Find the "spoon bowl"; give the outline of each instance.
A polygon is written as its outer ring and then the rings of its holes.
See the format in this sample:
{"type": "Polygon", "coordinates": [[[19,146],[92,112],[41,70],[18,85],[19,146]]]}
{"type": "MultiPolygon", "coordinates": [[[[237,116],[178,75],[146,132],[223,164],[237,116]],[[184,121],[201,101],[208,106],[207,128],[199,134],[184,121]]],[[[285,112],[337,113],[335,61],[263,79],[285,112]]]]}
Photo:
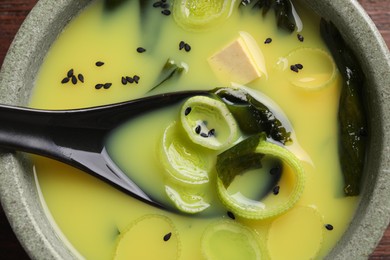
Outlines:
{"type": "Polygon", "coordinates": [[[67,110],[43,110],[5,105],[0,105],[0,147],[36,154],[63,162],[99,178],[119,189],[143,201],[160,208],[171,209],[169,205],[161,204],[157,198],[153,198],[147,194],[135,183],[112,161],[105,148],[105,140],[108,134],[122,123],[146,112],[176,103],[186,98],[197,95],[207,95],[208,91],[183,91],[166,94],[161,94],[119,103],[88,108],[67,110]]]}

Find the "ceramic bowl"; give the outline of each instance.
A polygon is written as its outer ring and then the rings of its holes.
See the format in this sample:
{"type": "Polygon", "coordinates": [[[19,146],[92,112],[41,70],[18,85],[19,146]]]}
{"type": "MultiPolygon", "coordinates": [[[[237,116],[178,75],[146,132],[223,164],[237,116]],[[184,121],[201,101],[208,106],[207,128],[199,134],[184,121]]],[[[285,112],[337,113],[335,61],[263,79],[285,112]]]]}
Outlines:
{"type": "MultiPolygon", "coordinates": [[[[353,221],[341,240],[328,256],[329,259],[366,259],[375,248],[389,222],[390,216],[390,78],[390,54],[381,36],[368,16],[355,0],[302,0],[323,17],[333,21],[353,48],[359,59],[368,78],[368,88],[365,93],[369,110],[369,121],[371,137],[368,147],[368,156],[364,173],[364,182],[360,204],[353,221]]],[[[0,103],[19,105],[27,104],[39,68],[47,51],[60,32],[74,16],[90,2],[89,0],[40,0],[34,8],[20,29],[7,55],[0,73],[0,103]]],[[[59,237],[46,216],[39,199],[31,163],[23,154],[6,152],[2,150],[0,154],[0,196],[2,204],[12,227],[24,248],[32,259],[74,259],[78,256],[59,237]]]]}

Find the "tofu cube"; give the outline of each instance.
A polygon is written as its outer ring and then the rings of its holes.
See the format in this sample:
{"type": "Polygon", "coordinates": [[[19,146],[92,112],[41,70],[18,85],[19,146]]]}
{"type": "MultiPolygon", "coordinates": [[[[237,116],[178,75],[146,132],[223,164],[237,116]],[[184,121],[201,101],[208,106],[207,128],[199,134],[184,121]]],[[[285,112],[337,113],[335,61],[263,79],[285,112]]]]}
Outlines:
{"type": "Polygon", "coordinates": [[[232,82],[242,84],[246,84],[262,76],[262,71],[261,64],[259,67],[259,61],[255,58],[263,55],[261,54],[259,49],[254,48],[253,42],[247,44],[245,37],[240,37],[209,58],[208,61],[212,69],[220,81],[224,83],[230,83],[232,82]]]}

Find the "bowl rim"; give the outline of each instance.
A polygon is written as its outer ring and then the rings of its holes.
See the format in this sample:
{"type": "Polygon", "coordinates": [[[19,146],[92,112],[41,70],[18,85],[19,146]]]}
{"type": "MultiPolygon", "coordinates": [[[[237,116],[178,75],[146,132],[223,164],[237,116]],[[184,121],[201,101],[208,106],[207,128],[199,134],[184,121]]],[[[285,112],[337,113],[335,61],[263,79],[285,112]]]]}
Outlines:
{"type": "MultiPolygon", "coordinates": [[[[390,135],[385,134],[390,131],[390,118],[387,114],[390,109],[390,53],[381,35],[368,15],[356,0],[335,1],[331,0],[301,0],[322,16],[333,21],[339,28],[348,41],[352,43],[360,61],[365,61],[362,65],[369,76],[368,82],[372,85],[367,94],[370,100],[370,110],[373,115],[370,119],[370,128],[376,131],[367,150],[374,158],[369,161],[365,169],[366,183],[363,192],[369,195],[367,199],[362,198],[355,217],[341,240],[326,258],[333,259],[366,259],[375,248],[390,221],[390,201],[387,197],[390,193],[390,135]]],[[[29,256],[35,259],[51,258],[56,259],[76,259],[81,257],[61,238],[46,216],[38,199],[39,195],[35,185],[34,174],[22,174],[27,171],[31,172],[35,170],[25,154],[0,151],[0,200],[6,215],[16,235],[29,256]]],[[[0,85],[2,89],[7,88],[0,96],[0,102],[4,103],[22,105],[27,104],[29,97],[29,91],[23,91],[32,89],[35,77],[46,52],[39,50],[47,50],[69,20],[93,0],[59,0],[54,2],[50,0],[39,0],[20,28],[4,60],[0,73],[0,85]]]]}

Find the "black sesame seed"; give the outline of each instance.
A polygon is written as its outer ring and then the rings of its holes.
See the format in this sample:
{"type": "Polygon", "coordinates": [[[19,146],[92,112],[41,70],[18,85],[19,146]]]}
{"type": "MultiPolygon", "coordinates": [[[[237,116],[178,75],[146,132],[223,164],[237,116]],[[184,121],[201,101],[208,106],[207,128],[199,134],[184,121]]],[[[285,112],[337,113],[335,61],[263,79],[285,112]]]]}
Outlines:
{"type": "Polygon", "coordinates": [[[66,77],[60,82],[63,84],[68,83],[70,79],[67,77],[66,77]]]}
{"type": "Polygon", "coordinates": [[[171,237],[172,233],[171,232],[167,233],[166,235],[164,235],[163,239],[164,241],[168,241],[171,237]]]}
{"type": "Polygon", "coordinates": [[[211,129],[210,131],[209,129],[208,136],[210,137],[215,135],[215,129],[211,129]]]}
{"type": "Polygon", "coordinates": [[[185,43],[184,48],[186,52],[192,51],[191,50],[191,46],[189,44],[185,43]]]}
{"type": "Polygon", "coordinates": [[[167,16],[169,16],[171,13],[171,11],[167,9],[165,9],[161,11],[161,13],[167,16]]]}
{"type": "Polygon", "coordinates": [[[126,85],[128,82],[126,78],[127,77],[122,77],[121,79],[121,83],[124,85],[126,85]]]}
{"type": "Polygon", "coordinates": [[[138,53],[142,53],[146,51],[146,49],[142,47],[138,47],[137,50],[138,53]]]}
{"type": "Polygon", "coordinates": [[[333,225],[329,224],[327,224],[326,223],[325,228],[330,231],[334,229],[333,225]]]}
{"type": "Polygon", "coordinates": [[[112,85],[112,83],[105,83],[103,87],[105,88],[103,89],[109,89],[112,85]]]}
{"type": "Polygon", "coordinates": [[[297,34],[297,37],[299,41],[303,42],[304,41],[304,37],[300,34],[297,34]]]}
{"type": "Polygon", "coordinates": [[[201,126],[199,125],[197,125],[195,129],[195,133],[198,134],[200,134],[201,130],[201,126]]]}
{"type": "Polygon", "coordinates": [[[228,211],[227,213],[228,217],[234,220],[235,220],[235,216],[232,212],[228,211]]]}
{"type": "Polygon", "coordinates": [[[204,138],[210,137],[209,136],[209,135],[205,133],[200,133],[200,136],[204,138]]]}
{"type": "Polygon", "coordinates": [[[127,82],[132,83],[134,82],[134,79],[131,77],[127,76],[126,78],[127,82]]]}
{"type": "Polygon", "coordinates": [[[100,67],[104,65],[104,62],[99,61],[94,64],[99,67],[100,67]]]}
{"type": "Polygon", "coordinates": [[[162,2],[158,1],[158,2],[153,3],[153,7],[157,8],[155,7],[161,7],[162,6],[162,2]]]}
{"type": "Polygon", "coordinates": [[[100,89],[105,85],[101,84],[96,84],[95,87],[95,89],[100,89]]]}
{"type": "Polygon", "coordinates": [[[190,115],[190,113],[192,109],[191,107],[187,107],[185,110],[184,114],[185,114],[186,117],[189,113],[190,115]]]}
{"type": "Polygon", "coordinates": [[[280,190],[280,186],[275,186],[273,189],[273,193],[274,195],[278,195],[280,190]]]}
{"type": "Polygon", "coordinates": [[[179,50],[182,50],[185,46],[185,42],[184,41],[180,41],[179,46],[179,50]]]}
{"type": "Polygon", "coordinates": [[[83,83],[84,83],[84,76],[82,74],[78,74],[78,80],[83,83]]]}
{"type": "Polygon", "coordinates": [[[170,7],[169,4],[170,3],[162,3],[161,7],[164,9],[166,9],[170,7]]]}
{"type": "Polygon", "coordinates": [[[168,0],[161,0],[162,3],[164,3],[168,0]]]}
{"type": "Polygon", "coordinates": [[[295,65],[291,65],[290,68],[291,70],[297,73],[299,72],[299,70],[295,65]]]}
{"type": "Polygon", "coordinates": [[[137,85],[139,83],[140,77],[138,75],[134,75],[133,78],[134,81],[137,85]]]}
{"type": "Polygon", "coordinates": [[[303,65],[301,64],[295,64],[296,67],[301,70],[302,68],[303,70],[303,65]]]}
{"type": "Polygon", "coordinates": [[[268,44],[272,42],[272,39],[271,38],[267,38],[264,42],[264,44],[268,44]]]}
{"type": "Polygon", "coordinates": [[[71,78],[72,83],[75,85],[77,84],[77,80],[76,76],[73,75],[71,78]]]}
{"type": "Polygon", "coordinates": [[[74,75],[74,71],[75,70],[71,69],[67,72],[67,77],[70,78],[74,75]]]}

